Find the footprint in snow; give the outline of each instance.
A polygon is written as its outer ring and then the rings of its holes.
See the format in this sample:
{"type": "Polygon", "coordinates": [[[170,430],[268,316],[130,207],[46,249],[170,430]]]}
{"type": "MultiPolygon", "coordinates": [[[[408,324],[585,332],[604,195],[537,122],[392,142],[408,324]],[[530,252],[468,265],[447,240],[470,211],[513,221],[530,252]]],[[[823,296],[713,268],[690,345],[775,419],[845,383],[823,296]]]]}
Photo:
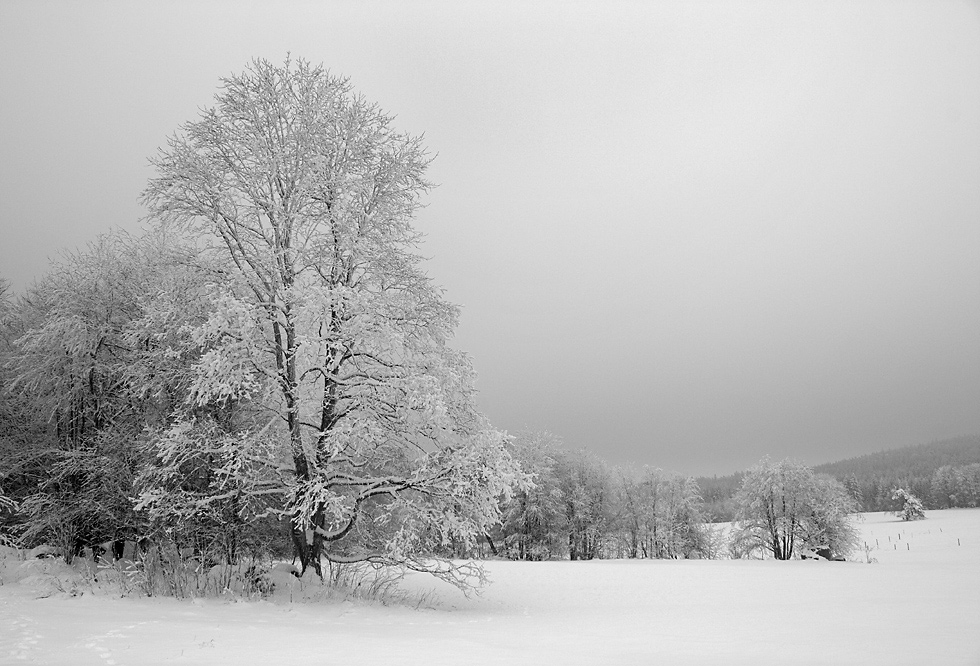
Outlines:
{"type": "Polygon", "coordinates": [[[20,661],[27,662],[31,661],[42,635],[35,631],[33,620],[22,616],[9,617],[9,613],[1,613],[0,618],[0,624],[5,625],[8,631],[0,632],[0,654],[5,654],[10,658],[20,661]]]}
{"type": "Polygon", "coordinates": [[[113,666],[117,663],[113,658],[111,651],[107,648],[94,642],[86,643],[85,648],[93,649],[108,665],[113,666]]]}
{"type": "Polygon", "coordinates": [[[150,624],[156,621],[142,621],[136,623],[124,626],[118,629],[113,629],[103,634],[91,637],[84,647],[96,652],[108,666],[116,666],[118,663],[115,659],[111,650],[103,644],[103,641],[126,638],[127,634],[123,632],[129,630],[136,629],[144,625],[150,624]]]}

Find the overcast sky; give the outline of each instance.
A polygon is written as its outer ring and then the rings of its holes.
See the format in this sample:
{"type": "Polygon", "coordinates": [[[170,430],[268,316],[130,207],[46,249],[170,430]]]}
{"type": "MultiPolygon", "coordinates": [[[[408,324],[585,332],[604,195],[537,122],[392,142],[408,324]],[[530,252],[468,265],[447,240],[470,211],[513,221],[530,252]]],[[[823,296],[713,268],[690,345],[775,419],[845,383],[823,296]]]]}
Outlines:
{"type": "Polygon", "coordinates": [[[22,291],[62,249],[80,247],[110,228],[141,229],[138,196],[151,173],[146,162],[177,128],[211,103],[220,77],[241,71],[253,56],[281,62],[288,51],[350,77],[358,90],[396,116],[399,128],[424,135],[436,158],[429,175],[438,185],[416,223],[426,234],[430,274],[464,310],[456,344],[475,359],[482,408],[499,428],[549,430],[616,463],[650,464],[691,474],[728,474],[768,455],[814,463],[980,431],[980,4],[962,2],[876,2],[296,3],[4,2],[0,3],[0,273],[22,291]]]}

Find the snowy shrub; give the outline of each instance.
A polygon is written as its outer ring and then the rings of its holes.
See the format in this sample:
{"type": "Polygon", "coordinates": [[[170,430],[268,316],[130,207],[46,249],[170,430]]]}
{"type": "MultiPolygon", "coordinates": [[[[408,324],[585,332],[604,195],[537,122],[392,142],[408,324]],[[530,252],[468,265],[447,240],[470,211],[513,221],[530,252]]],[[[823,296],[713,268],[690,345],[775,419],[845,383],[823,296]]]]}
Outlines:
{"type": "Polygon", "coordinates": [[[148,596],[172,596],[178,598],[215,597],[219,596],[252,597],[262,597],[270,595],[275,589],[272,562],[266,558],[240,557],[236,562],[215,564],[208,556],[194,553],[193,549],[180,547],[176,542],[158,539],[151,542],[142,557],[131,565],[131,580],[137,584],[139,592],[148,596]]]}

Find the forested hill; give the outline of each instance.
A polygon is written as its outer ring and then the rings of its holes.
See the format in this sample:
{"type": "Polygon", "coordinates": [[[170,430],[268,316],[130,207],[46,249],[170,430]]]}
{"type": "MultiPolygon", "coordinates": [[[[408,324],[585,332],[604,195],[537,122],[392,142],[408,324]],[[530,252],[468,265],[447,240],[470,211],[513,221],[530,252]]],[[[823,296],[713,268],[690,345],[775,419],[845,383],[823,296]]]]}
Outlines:
{"type": "Polygon", "coordinates": [[[741,485],[744,472],[737,472],[733,474],[720,477],[698,477],[696,481],[700,487],[708,518],[712,522],[722,522],[732,520],[734,512],[734,505],[732,497],[741,485]]]}
{"type": "Polygon", "coordinates": [[[864,510],[870,511],[894,510],[896,503],[891,497],[893,488],[903,487],[922,499],[927,508],[941,508],[947,506],[975,506],[977,491],[975,477],[980,469],[980,436],[973,435],[875,453],[813,467],[815,472],[828,474],[845,483],[858,497],[864,510]],[[949,485],[965,487],[951,492],[949,485]],[[950,473],[957,478],[950,479],[950,473]]]}
{"type": "MultiPolygon", "coordinates": [[[[898,503],[891,498],[892,491],[897,487],[905,488],[922,499],[928,509],[959,505],[968,506],[975,502],[979,489],[973,488],[977,482],[971,478],[980,470],[980,435],[971,435],[941,441],[878,452],[815,466],[813,471],[838,478],[859,500],[864,511],[893,510],[898,503]],[[969,486],[969,492],[949,493],[947,486],[960,484],[969,486]]],[[[732,497],[739,487],[743,472],[721,477],[702,477],[697,479],[711,519],[717,521],[732,520],[733,514],[732,497]]]]}
{"type": "Polygon", "coordinates": [[[915,478],[916,477],[930,477],[938,468],[946,465],[953,466],[961,466],[980,462],[980,435],[972,435],[926,444],[909,446],[898,449],[883,451],[816,466],[812,469],[816,472],[829,474],[841,480],[852,475],[859,478],[878,475],[915,478]]]}

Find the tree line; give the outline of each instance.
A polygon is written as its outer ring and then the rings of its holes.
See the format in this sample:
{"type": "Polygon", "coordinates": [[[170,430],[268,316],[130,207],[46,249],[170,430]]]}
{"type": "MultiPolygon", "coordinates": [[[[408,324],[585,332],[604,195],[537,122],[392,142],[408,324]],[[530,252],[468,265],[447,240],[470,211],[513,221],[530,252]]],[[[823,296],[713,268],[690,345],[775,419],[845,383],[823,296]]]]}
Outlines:
{"type": "Polygon", "coordinates": [[[722,546],[717,535],[706,522],[703,503],[697,485],[692,478],[650,467],[614,467],[587,451],[572,451],[565,448],[558,437],[550,433],[518,433],[510,443],[513,455],[533,481],[533,486],[516,493],[502,505],[502,524],[486,537],[494,553],[521,560],[632,558],[711,558],[720,555],[722,546]]]}
{"type": "Polygon", "coordinates": [[[785,560],[810,550],[844,556],[853,551],[858,542],[852,516],[858,511],[857,501],[842,483],[793,460],[772,461],[767,458],[740,475],[740,485],[730,501],[734,509],[730,530],[709,522],[706,505],[696,479],[649,467],[616,467],[587,452],[565,450],[556,436],[540,433],[520,433],[511,443],[515,457],[534,480],[534,486],[515,495],[503,504],[503,525],[486,537],[493,552],[503,554],[515,559],[671,558],[768,557],[785,560]]]}
{"type": "MultiPolygon", "coordinates": [[[[974,507],[980,505],[980,492],[978,488],[977,471],[980,466],[980,436],[965,436],[942,441],[874,453],[816,466],[813,471],[835,478],[845,486],[858,503],[859,510],[867,512],[880,511],[899,511],[903,503],[893,497],[895,489],[903,488],[922,500],[926,509],[939,509],[955,507],[974,507]]],[[[734,519],[736,508],[734,497],[742,482],[744,471],[720,477],[699,477],[697,481],[704,497],[708,516],[714,521],[726,521],[734,519]]]]}

